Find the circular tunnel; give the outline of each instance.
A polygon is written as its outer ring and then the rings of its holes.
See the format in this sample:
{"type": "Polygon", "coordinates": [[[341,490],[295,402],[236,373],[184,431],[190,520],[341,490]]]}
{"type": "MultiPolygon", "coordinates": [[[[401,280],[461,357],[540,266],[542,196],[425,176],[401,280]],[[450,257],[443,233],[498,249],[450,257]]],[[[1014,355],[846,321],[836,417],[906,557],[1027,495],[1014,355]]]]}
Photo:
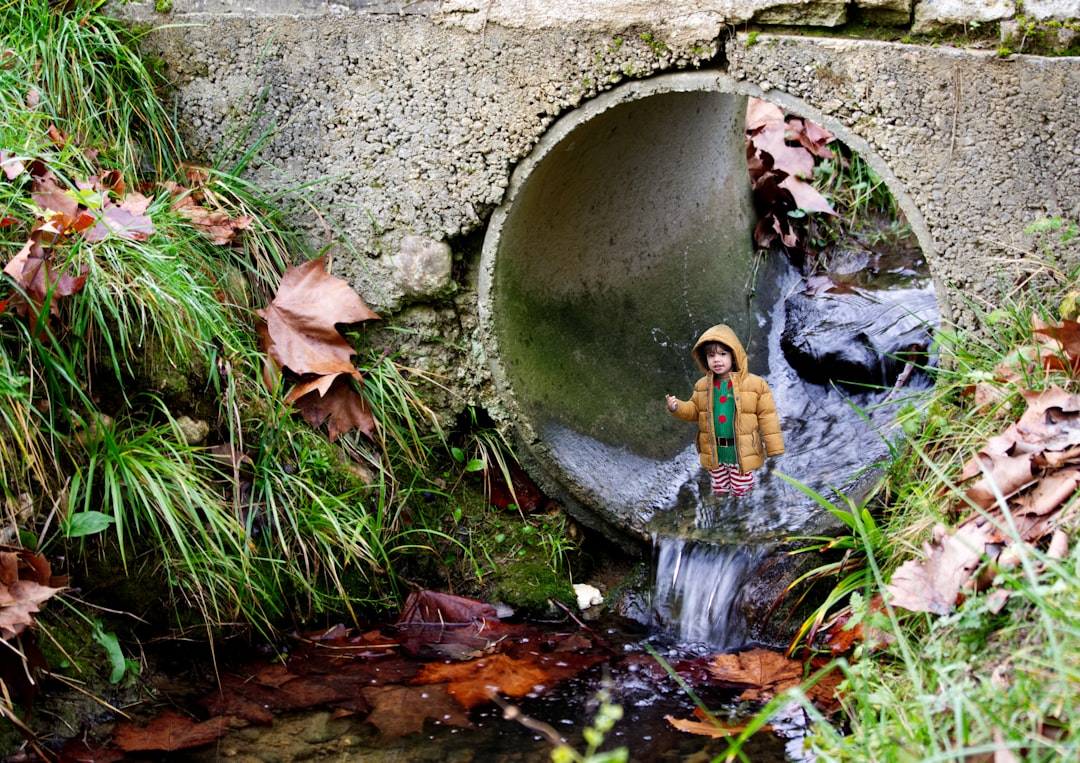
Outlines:
{"type": "Polygon", "coordinates": [[[482,338],[496,384],[517,431],[519,457],[546,492],[567,505],[582,522],[615,534],[647,538],[650,517],[672,504],[697,467],[696,459],[683,457],[692,436],[687,425],[664,414],[662,400],[668,391],[685,399],[700,372],[691,358],[691,347],[704,329],[720,322],[732,326],[748,351],[752,373],[767,373],[771,312],[776,300],[774,262],[756,256],[752,233],[756,220],[746,160],[745,118],[747,94],[722,75],[698,72],[667,75],[626,85],[590,101],[560,120],[516,170],[504,202],[494,214],[484,242],[480,282],[482,338]]]}

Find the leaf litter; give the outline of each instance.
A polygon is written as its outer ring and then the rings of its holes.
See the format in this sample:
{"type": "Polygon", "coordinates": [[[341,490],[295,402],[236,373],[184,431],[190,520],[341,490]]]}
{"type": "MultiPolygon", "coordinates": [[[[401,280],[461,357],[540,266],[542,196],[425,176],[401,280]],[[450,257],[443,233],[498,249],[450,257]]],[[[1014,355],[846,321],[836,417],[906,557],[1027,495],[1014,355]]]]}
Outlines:
{"type": "MultiPolygon", "coordinates": [[[[588,630],[557,630],[530,623],[512,623],[498,618],[494,606],[481,601],[429,590],[413,591],[395,623],[362,631],[339,625],[320,632],[294,636],[283,658],[266,657],[222,673],[217,687],[197,701],[197,711],[165,710],[151,722],[117,721],[110,737],[91,744],[85,737],[70,741],[63,760],[111,760],[126,753],[203,747],[244,726],[272,726],[280,713],[321,708],[336,718],[352,717],[374,726],[383,743],[424,731],[428,723],[461,728],[473,728],[472,710],[488,706],[506,707],[509,701],[542,696],[598,666],[616,662],[636,675],[659,684],[673,679],[653,656],[616,650],[588,630]]],[[[669,666],[689,686],[741,691],[736,701],[763,702],[778,692],[802,682],[804,664],[765,649],[755,649],[733,655],[713,655],[680,660],[669,666]]],[[[673,729],[706,736],[718,736],[719,721],[704,713],[688,721],[667,717],[673,729]]],[[[813,695],[825,710],[835,704],[830,684],[813,695]]]]}
{"type": "MultiPolygon", "coordinates": [[[[1018,419],[992,438],[964,464],[956,482],[967,486],[953,513],[966,516],[951,530],[942,524],[935,526],[932,540],[924,544],[922,558],[909,560],[895,571],[887,588],[893,605],[911,611],[945,615],[967,595],[992,584],[995,568],[1014,566],[1037,545],[1047,540],[1054,555],[1063,555],[1069,546],[1064,528],[1075,522],[1077,507],[1074,497],[1080,484],[1080,398],[1056,385],[1041,391],[1019,388],[1026,406],[1018,419]]],[[[995,380],[980,382],[969,392],[977,404],[988,404],[1005,399],[1003,387],[1018,386],[1031,377],[1032,364],[1073,374],[1080,366],[1080,324],[1066,320],[1059,327],[1037,322],[1035,331],[1041,342],[1037,353],[1013,353],[1012,361],[998,366],[995,380]]],[[[1002,606],[1007,593],[998,597],[1002,606]]]]}

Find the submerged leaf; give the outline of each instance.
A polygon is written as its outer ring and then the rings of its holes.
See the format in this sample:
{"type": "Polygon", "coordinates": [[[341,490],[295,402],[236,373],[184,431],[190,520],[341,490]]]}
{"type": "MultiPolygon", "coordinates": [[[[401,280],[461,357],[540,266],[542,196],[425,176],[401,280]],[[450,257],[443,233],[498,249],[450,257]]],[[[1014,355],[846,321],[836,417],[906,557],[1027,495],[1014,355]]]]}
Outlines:
{"type": "Polygon", "coordinates": [[[140,727],[128,722],[121,722],[117,727],[113,737],[113,743],[125,752],[148,751],[173,751],[203,746],[209,744],[222,736],[228,731],[228,718],[219,716],[200,723],[167,709],[159,716],[144,727],[140,727]]]}

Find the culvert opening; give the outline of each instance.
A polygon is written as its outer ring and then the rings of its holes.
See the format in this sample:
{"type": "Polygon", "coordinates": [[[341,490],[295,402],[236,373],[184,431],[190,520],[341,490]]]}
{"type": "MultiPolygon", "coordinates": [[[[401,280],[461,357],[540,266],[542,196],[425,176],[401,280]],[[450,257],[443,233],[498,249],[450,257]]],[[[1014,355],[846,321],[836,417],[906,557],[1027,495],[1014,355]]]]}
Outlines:
{"type": "MultiPolygon", "coordinates": [[[[651,521],[660,511],[692,503],[699,466],[692,448],[693,428],[664,414],[662,400],[668,391],[684,399],[700,373],[689,353],[695,340],[706,327],[723,322],[735,329],[750,356],[750,371],[782,383],[781,415],[800,452],[785,457],[785,473],[842,483],[859,469],[843,462],[830,469],[813,463],[807,438],[839,438],[859,449],[862,440],[840,426],[827,431],[807,422],[820,416],[822,401],[851,409],[846,398],[860,392],[839,390],[828,378],[803,379],[786,365],[807,333],[801,326],[784,334],[785,325],[811,321],[806,312],[790,320],[781,306],[812,277],[830,279],[857,261],[888,269],[888,259],[868,250],[835,250],[824,271],[802,273],[782,256],[764,254],[754,240],[758,219],[747,161],[747,95],[714,74],[667,75],[603,95],[557,123],[515,175],[505,202],[494,215],[484,243],[480,299],[485,341],[494,376],[516,425],[523,462],[548,493],[568,504],[585,523],[648,538],[651,521]]],[[[790,531],[790,522],[771,515],[798,501],[789,486],[777,479],[766,487],[774,500],[763,521],[790,531]]],[[[938,317],[931,286],[915,311],[902,302],[882,319],[897,323],[901,314],[938,317]]],[[[873,324],[846,344],[872,353],[873,324]]],[[[747,522],[733,517],[734,528],[753,531],[747,522]]]]}

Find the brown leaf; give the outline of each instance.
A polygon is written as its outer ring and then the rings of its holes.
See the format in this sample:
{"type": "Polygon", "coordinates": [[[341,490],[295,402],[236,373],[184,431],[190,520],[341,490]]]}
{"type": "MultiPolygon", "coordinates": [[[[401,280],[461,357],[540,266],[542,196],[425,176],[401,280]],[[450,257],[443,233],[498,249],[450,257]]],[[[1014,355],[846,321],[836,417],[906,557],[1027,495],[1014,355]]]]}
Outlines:
{"type": "Polygon", "coordinates": [[[745,652],[717,655],[709,667],[710,672],[716,681],[725,686],[747,687],[739,699],[743,701],[753,701],[766,700],[783,690],[799,684],[803,673],[803,663],[788,659],[781,654],[767,649],[756,648],[745,652]]]}
{"type": "Polygon", "coordinates": [[[998,495],[1007,498],[1032,481],[1032,455],[1028,453],[1014,456],[993,454],[983,450],[975,458],[984,472],[984,476],[969,488],[965,494],[967,499],[981,508],[988,508],[998,503],[998,495]]]}
{"type": "MultiPolygon", "coordinates": [[[[1033,489],[1022,496],[1017,500],[1014,513],[1018,513],[1034,515],[1045,515],[1061,507],[1075,492],[1080,482],[1080,472],[1074,469],[1067,469],[1043,475],[1033,489]]],[[[1036,538],[1023,538],[1028,541],[1039,540],[1036,538]]]]}
{"type": "Polygon", "coordinates": [[[952,535],[941,526],[935,530],[938,540],[934,545],[925,545],[925,561],[909,560],[896,570],[886,588],[892,595],[892,605],[912,611],[946,615],[956,602],[961,590],[968,582],[984,556],[990,532],[988,527],[971,523],[960,525],[952,535]]]}
{"type": "Polygon", "coordinates": [[[1047,346],[1040,355],[1047,370],[1070,370],[1074,375],[1080,373],[1080,322],[1064,320],[1060,326],[1052,326],[1035,317],[1034,322],[1034,333],[1038,336],[1047,337],[1044,341],[1047,346]]]}
{"type": "Polygon", "coordinates": [[[44,586],[32,581],[18,580],[8,586],[0,585],[0,638],[9,639],[19,634],[34,622],[32,615],[40,610],[40,605],[64,589],[44,586]]]}
{"type": "Polygon", "coordinates": [[[352,386],[347,375],[334,374],[316,378],[312,381],[296,385],[286,398],[286,402],[292,402],[297,411],[316,429],[326,422],[329,438],[332,442],[353,429],[357,429],[374,440],[376,426],[374,416],[368,403],[352,386]]]}
{"type": "Polygon", "coordinates": [[[780,107],[770,102],[755,98],[750,96],[747,100],[746,129],[751,132],[759,128],[784,122],[784,114],[780,107]]]}
{"type": "Polygon", "coordinates": [[[144,727],[140,727],[128,722],[122,722],[118,724],[113,736],[113,743],[122,750],[129,752],[152,750],[172,751],[204,746],[223,736],[228,730],[228,718],[219,716],[200,723],[167,709],[158,717],[144,727]]]}
{"type": "Polygon", "coordinates": [[[789,175],[779,185],[791,192],[797,208],[810,212],[829,214],[835,215],[835,211],[825,197],[811,185],[793,175],[789,175]]]}
{"type": "Polygon", "coordinates": [[[496,654],[472,661],[445,663],[429,663],[423,666],[411,683],[417,684],[446,683],[447,692],[464,707],[469,709],[488,702],[495,693],[513,697],[523,697],[549,680],[548,673],[530,662],[512,658],[504,654],[496,654]]]}
{"type": "MultiPolygon", "coordinates": [[[[724,724],[720,719],[714,718],[710,721],[704,721],[684,719],[677,719],[670,715],[665,715],[665,719],[678,730],[697,735],[715,738],[722,738],[741,734],[746,728],[748,724],[724,724]]],[[[765,725],[760,727],[760,731],[772,731],[772,725],[765,725]]]]}
{"type": "Polygon", "coordinates": [[[270,346],[263,348],[277,363],[299,375],[358,374],[351,360],[354,350],[337,329],[337,325],[356,323],[380,317],[369,309],[347,282],[326,272],[326,256],[287,269],[275,297],[269,306],[255,312],[265,320],[270,346]]]}
{"type": "Polygon", "coordinates": [[[767,125],[753,135],[751,141],[758,151],[770,154],[774,161],[774,168],[779,169],[790,175],[808,179],[812,177],[814,168],[814,156],[802,146],[791,146],[786,142],[787,132],[786,123],[767,125]]]}
{"type": "Polygon", "coordinates": [[[394,738],[423,731],[425,720],[430,719],[439,723],[468,728],[473,726],[467,715],[448,693],[446,687],[440,685],[424,686],[396,686],[364,687],[363,695],[373,708],[365,720],[375,725],[386,738],[394,738]]]}
{"type": "Polygon", "coordinates": [[[419,625],[457,625],[474,624],[488,620],[498,621],[497,610],[490,604],[477,600],[429,590],[418,590],[410,593],[397,620],[398,626],[419,625]]]}
{"type": "Polygon", "coordinates": [[[146,241],[153,232],[154,228],[151,218],[140,214],[134,214],[123,206],[109,205],[102,209],[96,218],[96,222],[93,227],[83,233],[83,237],[90,242],[99,242],[111,236],[134,241],[146,241]]]}
{"type": "Polygon", "coordinates": [[[16,155],[4,149],[0,149],[0,167],[2,167],[4,175],[8,180],[12,180],[17,177],[25,171],[25,166],[21,160],[15,158],[16,155]]]}

